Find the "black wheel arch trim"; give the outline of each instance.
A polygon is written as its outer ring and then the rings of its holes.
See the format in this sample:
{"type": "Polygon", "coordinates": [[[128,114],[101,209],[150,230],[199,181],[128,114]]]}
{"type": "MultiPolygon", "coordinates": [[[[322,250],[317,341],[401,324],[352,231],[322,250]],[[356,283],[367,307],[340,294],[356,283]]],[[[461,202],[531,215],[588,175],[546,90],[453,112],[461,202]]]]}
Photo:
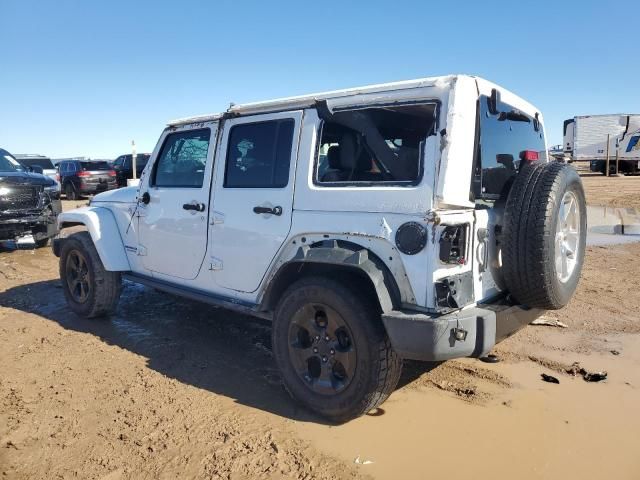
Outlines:
{"type": "Polygon", "coordinates": [[[276,273],[271,277],[267,288],[261,300],[259,309],[267,311],[273,309],[283,291],[299,276],[300,270],[306,265],[326,267],[335,267],[350,270],[363,276],[370,281],[376,294],[382,312],[391,311],[401,306],[401,295],[398,284],[389,269],[379,257],[369,250],[357,244],[349,242],[336,240],[326,240],[313,244],[300,246],[292,258],[280,266],[276,273]]]}

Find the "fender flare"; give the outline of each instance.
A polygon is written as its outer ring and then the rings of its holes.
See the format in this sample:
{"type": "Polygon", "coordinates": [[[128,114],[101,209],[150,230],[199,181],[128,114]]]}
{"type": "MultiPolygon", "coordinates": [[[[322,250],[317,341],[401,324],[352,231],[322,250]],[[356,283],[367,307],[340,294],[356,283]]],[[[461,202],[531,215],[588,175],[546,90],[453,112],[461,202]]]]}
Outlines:
{"type": "Polygon", "coordinates": [[[111,271],[130,271],[131,269],[117,223],[113,214],[109,209],[102,207],[93,207],[89,206],[62,213],[58,217],[58,226],[61,231],[66,228],[81,225],[85,226],[91,237],[100,258],[106,270],[111,271]]]}
{"type": "Polygon", "coordinates": [[[353,249],[338,245],[336,240],[327,240],[315,245],[305,245],[298,248],[295,255],[282,265],[273,276],[269,282],[269,286],[260,303],[260,310],[270,310],[282,292],[290,282],[283,278],[291,271],[291,267],[300,267],[307,265],[335,266],[356,271],[367,278],[371,283],[376,293],[382,312],[389,312],[400,305],[400,294],[395,279],[381,260],[366,248],[353,244],[353,249]]]}

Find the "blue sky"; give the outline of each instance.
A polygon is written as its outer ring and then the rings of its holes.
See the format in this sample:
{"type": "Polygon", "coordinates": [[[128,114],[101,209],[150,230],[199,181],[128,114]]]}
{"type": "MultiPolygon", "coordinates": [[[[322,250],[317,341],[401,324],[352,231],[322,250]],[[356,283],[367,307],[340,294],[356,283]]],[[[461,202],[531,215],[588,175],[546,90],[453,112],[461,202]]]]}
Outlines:
{"type": "Polygon", "coordinates": [[[561,142],[563,120],[574,115],[623,112],[640,113],[640,60],[632,38],[637,29],[637,5],[630,1],[610,2],[528,2],[328,1],[138,1],[0,0],[0,146],[15,153],[38,153],[55,157],[84,155],[94,158],[113,158],[130,150],[130,141],[135,138],[139,151],[151,151],[166,122],[174,118],[224,110],[231,101],[237,103],[367,84],[452,73],[476,74],[507,87],[538,106],[545,116],[549,145],[561,142]]]}

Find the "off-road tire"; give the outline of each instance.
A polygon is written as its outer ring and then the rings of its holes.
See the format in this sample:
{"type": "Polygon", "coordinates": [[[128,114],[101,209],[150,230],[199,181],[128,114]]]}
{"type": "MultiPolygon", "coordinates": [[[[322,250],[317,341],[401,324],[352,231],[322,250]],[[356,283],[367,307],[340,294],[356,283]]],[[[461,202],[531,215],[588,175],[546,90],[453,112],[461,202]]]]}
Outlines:
{"type": "Polygon", "coordinates": [[[78,200],[79,197],[72,183],[68,183],[65,187],[65,193],[67,200],[78,200]]]}
{"type": "Polygon", "coordinates": [[[105,316],[113,313],[117,305],[122,289],[121,272],[112,272],[105,269],[91,238],[88,232],[76,232],[65,238],[61,247],[59,268],[63,291],[68,304],[72,311],[81,317],[90,318],[105,316]],[[86,260],[88,268],[88,279],[89,291],[86,301],[82,302],[75,301],[67,280],[67,259],[73,251],[79,252],[86,260]]]}
{"type": "Polygon", "coordinates": [[[48,237],[37,240],[35,240],[35,244],[36,248],[42,248],[47,246],[49,242],[49,238],[48,237]]]}
{"type": "Polygon", "coordinates": [[[526,164],[515,179],[506,202],[502,238],[502,268],[506,287],[516,301],[530,307],[546,309],[560,309],[568,303],[577,287],[584,260],[587,227],[585,196],[581,180],[574,168],[560,162],[526,164]],[[570,277],[564,282],[560,281],[556,272],[555,254],[556,250],[555,238],[561,201],[566,191],[572,191],[577,200],[580,226],[576,264],[570,277]]]}
{"type": "Polygon", "coordinates": [[[341,423],[362,415],[381,405],[395,389],[401,373],[402,361],[393,349],[381,321],[378,309],[372,305],[371,299],[358,293],[346,284],[324,277],[306,277],[291,285],[282,296],[275,311],[272,334],[272,342],[275,359],[281,373],[285,387],[291,396],[307,408],[332,422],[341,423]],[[357,354],[356,371],[351,383],[343,390],[332,395],[321,395],[311,390],[293,367],[289,353],[289,327],[291,319],[297,311],[310,303],[321,303],[329,306],[341,314],[353,334],[353,339],[357,354]]]}

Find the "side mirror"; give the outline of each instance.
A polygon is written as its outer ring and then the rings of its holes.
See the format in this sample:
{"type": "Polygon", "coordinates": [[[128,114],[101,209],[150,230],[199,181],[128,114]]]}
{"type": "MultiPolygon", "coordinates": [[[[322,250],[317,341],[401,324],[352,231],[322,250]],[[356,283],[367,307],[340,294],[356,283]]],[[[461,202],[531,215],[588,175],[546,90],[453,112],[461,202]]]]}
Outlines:
{"type": "Polygon", "coordinates": [[[29,167],[29,171],[33,173],[42,174],[44,173],[44,171],[42,167],[37,165],[32,165],[34,166],[29,167]]]}

